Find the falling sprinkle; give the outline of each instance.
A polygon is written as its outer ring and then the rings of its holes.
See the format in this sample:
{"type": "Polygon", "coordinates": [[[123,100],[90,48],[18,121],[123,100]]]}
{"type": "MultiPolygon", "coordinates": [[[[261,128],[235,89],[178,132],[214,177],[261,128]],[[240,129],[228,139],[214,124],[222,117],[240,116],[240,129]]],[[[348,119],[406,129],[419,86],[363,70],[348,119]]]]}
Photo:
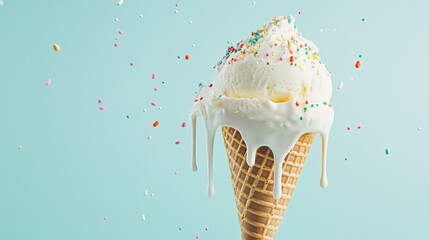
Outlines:
{"type": "Polygon", "coordinates": [[[118,0],[117,2],[117,6],[121,6],[124,2],[124,0],[118,0]]]}
{"type": "Polygon", "coordinates": [[[125,117],[128,119],[131,117],[128,115],[125,117]]]}
{"type": "Polygon", "coordinates": [[[114,21],[117,22],[119,21],[119,18],[115,18],[114,21]]]}
{"type": "Polygon", "coordinates": [[[181,227],[178,228],[180,232],[181,231],[184,229],[181,227]]]}
{"type": "Polygon", "coordinates": [[[119,30],[118,32],[121,36],[124,32],[122,30],[119,30]]]}
{"type": "Polygon", "coordinates": [[[175,14],[179,14],[177,13],[180,11],[176,10],[174,12],[175,14]]]}
{"type": "Polygon", "coordinates": [[[149,140],[153,139],[151,138],[153,137],[149,135],[147,138],[149,140]]]}
{"type": "Polygon", "coordinates": [[[178,7],[181,5],[178,3],[176,3],[175,6],[178,7]]]}
{"type": "Polygon", "coordinates": [[[305,118],[302,116],[300,116],[300,120],[303,120],[305,118]]]}
{"type": "Polygon", "coordinates": [[[191,20],[189,20],[188,23],[191,24],[194,22],[191,20]]]}
{"type": "Polygon", "coordinates": [[[200,239],[200,236],[198,235],[196,235],[196,239],[200,239]]]}
{"type": "Polygon", "coordinates": [[[205,230],[206,231],[210,230],[206,227],[205,230]]]}
{"type": "Polygon", "coordinates": [[[299,16],[302,12],[300,11],[298,12],[299,16]]]}
{"type": "Polygon", "coordinates": [[[148,191],[147,188],[144,192],[144,196],[148,196],[148,191]]]}
{"type": "Polygon", "coordinates": [[[152,73],[152,79],[156,79],[156,73],[152,73]]]}
{"type": "Polygon", "coordinates": [[[325,30],[322,28],[318,31],[323,32],[325,30]]]}
{"type": "Polygon", "coordinates": [[[154,91],[158,91],[160,89],[158,87],[154,87],[154,91]]]}
{"type": "Polygon", "coordinates": [[[361,67],[361,63],[358,59],[355,64],[355,68],[358,69],[361,67]]]}
{"type": "Polygon", "coordinates": [[[143,18],[143,14],[140,14],[139,17],[142,18],[143,18]]]}
{"type": "Polygon", "coordinates": [[[341,90],[344,84],[343,82],[340,82],[337,87],[338,90],[341,90]]]}
{"type": "Polygon", "coordinates": [[[157,106],[157,103],[155,102],[151,102],[152,107],[153,106],[157,106]]]}
{"type": "Polygon", "coordinates": [[[18,147],[18,150],[22,150],[23,148],[22,144],[21,146],[20,144],[18,147]]]}
{"type": "Polygon", "coordinates": [[[146,220],[145,214],[142,214],[141,216],[141,220],[144,221],[146,220]]]}
{"type": "Polygon", "coordinates": [[[102,218],[106,221],[109,219],[106,217],[102,218]]]}
{"type": "Polygon", "coordinates": [[[385,154],[388,155],[390,154],[390,149],[388,148],[385,149],[385,154]]]}
{"type": "Polygon", "coordinates": [[[153,193],[152,192],[151,197],[154,197],[156,195],[153,193]]]}
{"type": "Polygon", "coordinates": [[[180,141],[175,141],[175,144],[178,145],[180,144],[180,141]]]}
{"type": "Polygon", "coordinates": [[[114,47],[117,47],[118,45],[118,43],[114,43],[114,47]]]}
{"type": "Polygon", "coordinates": [[[347,158],[346,156],[344,160],[346,161],[349,160],[348,156],[347,158]]]}
{"type": "Polygon", "coordinates": [[[186,122],[182,122],[181,127],[184,128],[186,127],[186,122]]]}
{"type": "Polygon", "coordinates": [[[179,171],[175,171],[175,173],[174,173],[176,176],[179,175],[179,171]]]}
{"type": "Polygon", "coordinates": [[[60,50],[60,46],[58,44],[54,44],[53,47],[54,51],[58,52],[60,50]]]}
{"type": "Polygon", "coordinates": [[[347,130],[350,131],[351,129],[351,127],[347,127],[347,130]]]}
{"type": "Polygon", "coordinates": [[[133,67],[135,65],[134,62],[130,62],[130,66],[133,67]]]}
{"type": "Polygon", "coordinates": [[[46,86],[50,86],[51,82],[52,82],[51,78],[50,78],[46,80],[46,86]]]}
{"type": "Polygon", "coordinates": [[[363,127],[361,125],[357,125],[357,129],[361,129],[363,127]]]}
{"type": "Polygon", "coordinates": [[[159,106],[158,109],[161,110],[162,108],[162,106],[159,106]]]}
{"type": "Polygon", "coordinates": [[[422,131],[420,130],[423,128],[419,127],[417,129],[418,131],[422,131]]]}
{"type": "Polygon", "coordinates": [[[186,54],[185,57],[186,60],[189,60],[190,59],[190,55],[188,54],[186,54]]]}
{"type": "Polygon", "coordinates": [[[159,125],[159,121],[155,121],[153,124],[153,127],[157,127],[159,125]]]}
{"type": "Polygon", "coordinates": [[[361,58],[362,58],[362,54],[359,54],[358,57],[361,58]]]}
{"type": "Polygon", "coordinates": [[[98,103],[102,103],[104,101],[102,99],[98,99],[98,103]]]}
{"type": "Polygon", "coordinates": [[[255,5],[256,3],[256,1],[253,1],[252,4],[255,5]]]}
{"type": "Polygon", "coordinates": [[[196,44],[192,44],[192,47],[196,47],[196,44]]]}
{"type": "Polygon", "coordinates": [[[147,112],[147,109],[145,108],[144,107],[143,112],[147,112]]]}
{"type": "Polygon", "coordinates": [[[99,109],[101,110],[105,110],[105,107],[104,106],[100,106],[99,109]]]}
{"type": "Polygon", "coordinates": [[[361,21],[364,22],[365,20],[365,18],[362,18],[361,21]]]}

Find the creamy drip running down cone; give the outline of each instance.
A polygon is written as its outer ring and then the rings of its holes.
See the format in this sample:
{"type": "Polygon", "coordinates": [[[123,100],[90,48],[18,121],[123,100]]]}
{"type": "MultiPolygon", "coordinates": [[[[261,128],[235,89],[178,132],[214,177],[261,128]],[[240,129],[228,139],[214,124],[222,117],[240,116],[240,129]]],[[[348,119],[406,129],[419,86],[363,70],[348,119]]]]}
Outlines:
{"type": "Polygon", "coordinates": [[[320,181],[322,187],[327,187],[326,165],[328,138],[334,115],[334,110],[329,102],[332,94],[331,76],[325,65],[321,60],[319,52],[315,44],[303,37],[296,28],[293,17],[275,17],[261,29],[254,32],[248,38],[228,47],[226,54],[215,66],[219,73],[209,86],[200,85],[190,115],[192,126],[193,149],[192,154],[192,168],[196,172],[196,124],[198,115],[203,119],[206,135],[208,170],[208,196],[214,196],[213,173],[213,147],[216,130],[221,126],[226,148],[242,234],[242,239],[273,239],[289,202],[315,134],[320,134],[322,141],[322,175],[320,181]]]}

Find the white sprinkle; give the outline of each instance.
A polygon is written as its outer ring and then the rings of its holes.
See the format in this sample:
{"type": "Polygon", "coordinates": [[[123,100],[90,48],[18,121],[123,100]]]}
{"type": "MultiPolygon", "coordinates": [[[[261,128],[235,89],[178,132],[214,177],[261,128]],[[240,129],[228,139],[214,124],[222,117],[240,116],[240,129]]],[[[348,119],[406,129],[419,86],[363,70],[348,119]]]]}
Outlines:
{"type": "Polygon", "coordinates": [[[341,90],[343,86],[343,82],[340,82],[337,87],[338,90],[341,90]]]}
{"type": "Polygon", "coordinates": [[[321,27],[320,32],[323,32],[325,30],[322,28],[321,27]]]}
{"type": "Polygon", "coordinates": [[[422,131],[420,130],[423,128],[419,127],[417,129],[418,131],[422,131]]]}
{"type": "Polygon", "coordinates": [[[253,1],[252,4],[255,5],[256,3],[256,1],[253,1]]]}
{"type": "Polygon", "coordinates": [[[106,221],[109,219],[106,217],[102,218],[106,221]]]}
{"type": "Polygon", "coordinates": [[[192,20],[189,20],[188,23],[191,24],[193,23],[192,20]]]}
{"type": "Polygon", "coordinates": [[[177,13],[180,11],[176,10],[174,12],[175,14],[179,14],[177,13]]]}
{"type": "Polygon", "coordinates": [[[118,6],[121,6],[124,2],[124,0],[118,0],[117,3],[118,6]]]}
{"type": "Polygon", "coordinates": [[[117,22],[119,21],[119,18],[114,18],[114,21],[117,22]]]}
{"type": "Polygon", "coordinates": [[[148,196],[148,191],[147,188],[144,192],[144,196],[148,196]]]}
{"type": "Polygon", "coordinates": [[[192,44],[192,47],[196,47],[196,44],[192,44]]]}
{"type": "Polygon", "coordinates": [[[139,17],[142,18],[143,18],[143,14],[140,14],[139,17]]]}
{"type": "Polygon", "coordinates": [[[335,32],[338,30],[335,28],[333,28],[332,31],[335,32]]]}
{"type": "Polygon", "coordinates": [[[142,214],[141,216],[141,220],[144,221],[146,220],[145,214],[142,214]]]}
{"type": "Polygon", "coordinates": [[[145,108],[142,110],[145,112],[147,112],[147,109],[145,108]]]}
{"type": "Polygon", "coordinates": [[[161,110],[162,108],[162,106],[160,106],[157,108],[161,110]]]}
{"type": "Polygon", "coordinates": [[[175,171],[175,173],[174,173],[176,176],[179,175],[179,171],[175,171]]]}
{"type": "Polygon", "coordinates": [[[151,138],[153,137],[149,135],[147,138],[149,140],[153,139],[151,138]]]}
{"type": "Polygon", "coordinates": [[[151,197],[154,197],[156,195],[153,193],[152,192],[151,197]]]}
{"type": "Polygon", "coordinates": [[[349,80],[352,81],[355,79],[352,77],[350,77],[349,80]]]}
{"type": "Polygon", "coordinates": [[[18,150],[22,150],[23,148],[22,144],[21,146],[20,144],[18,147],[18,150]]]}

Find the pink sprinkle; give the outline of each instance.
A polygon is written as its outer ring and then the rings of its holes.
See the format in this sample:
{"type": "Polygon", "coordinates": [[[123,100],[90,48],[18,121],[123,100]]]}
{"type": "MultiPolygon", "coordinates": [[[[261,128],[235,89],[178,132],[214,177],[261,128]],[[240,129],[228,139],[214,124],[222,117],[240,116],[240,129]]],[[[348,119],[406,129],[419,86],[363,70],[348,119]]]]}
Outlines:
{"type": "Polygon", "coordinates": [[[121,30],[118,31],[119,34],[123,34],[123,31],[121,30]]]}
{"type": "Polygon", "coordinates": [[[134,62],[130,62],[130,66],[133,67],[134,66],[134,62]]]}
{"type": "Polygon", "coordinates": [[[101,110],[105,110],[105,107],[104,106],[100,106],[99,109],[101,110]]]}
{"type": "Polygon", "coordinates": [[[197,234],[196,239],[200,239],[200,236],[198,235],[197,234]]]}
{"type": "Polygon", "coordinates": [[[98,103],[102,103],[104,101],[102,99],[98,99],[98,103]]]}
{"type": "Polygon", "coordinates": [[[357,125],[357,129],[361,129],[363,127],[361,125],[357,125]]]}
{"type": "Polygon", "coordinates": [[[117,47],[118,45],[118,43],[114,43],[114,47],[117,47]]]}
{"type": "Polygon", "coordinates": [[[298,14],[301,14],[301,11],[299,11],[298,14]]]}
{"type": "Polygon", "coordinates": [[[208,231],[210,229],[206,228],[205,227],[205,231],[208,231]]]}
{"type": "Polygon", "coordinates": [[[152,107],[153,106],[157,106],[157,103],[155,102],[151,102],[152,107]]]}
{"type": "Polygon", "coordinates": [[[186,128],[186,122],[182,122],[181,126],[184,128],[185,126],[186,128]]]}
{"type": "Polygon", "coordinates": [[[50,85],[52,81],[50,77],[49,79],[46,80],[46,86],[49,86],[50,85]]]}
{"type": "Polygon", "coordinates": [[[178,7],[180,6],[179,3],[176,3],[175,6],[178,7]]]}
{"type": "Polygon", "coordinates": [[[267,52],[265,56],[268,57],[269,55],[267,52]]]}
{"type": "Polygon", "coordinates": [[[178,145],[180,144],[180,141],[175,141],[175,144],[178,145]]]}
{"type": "Polygon", "coordinates": [[[351,129],[351,127],[347,127],[347,130],[350,131],[351,129]]]}
{"type": "Polygon", "coordinates": [[[153,73],[152,75],[152,79],[156,79],[156,73],[153,73]]]}
{"type": "Polygon", "coordinates": [[[158,91],[159,89],[160,88],[156,87],[155,86],[154,91],[158,91]]]}
{"type": "Polygon", "coordinates": [[[290,54],[293,54],[293,51],[291,50],[289,50],[290,54]]]}
{"type": "Polygon", "coordinates": [[[283,61],[284,60],[283,57],[280,57],[280,61],[283,61]]]}

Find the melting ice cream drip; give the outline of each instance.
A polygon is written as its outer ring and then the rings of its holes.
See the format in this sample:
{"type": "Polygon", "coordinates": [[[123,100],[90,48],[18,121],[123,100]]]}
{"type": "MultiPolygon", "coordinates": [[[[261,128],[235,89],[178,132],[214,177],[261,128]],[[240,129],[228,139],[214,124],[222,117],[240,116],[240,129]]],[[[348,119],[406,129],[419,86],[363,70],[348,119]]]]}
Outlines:
{"type": "Polygon", "coordinates": [[[208,193],[210,197],[214,196],[213,171],[213,159],[214,139],[217,128],[222,125],[232,127],[240,131],[241,135],[247,146],[247,163],[251,166],[255,163],[256,151],[261,146],[267,146],[272,150],[274,159],[274,188],[273,190],[274,198],[279,199],[282,194],[282,166],[287,154],[291,151],[302,134],[309,133],[319,133],[322,138],[322,174],[320,183],[321,187],[327,187],[326,162],[328,141],[327,141],[334,114],[333,109],[327,105],[323,105],[306,112],[305,120],[300,118],[301,112],[294,110],[294,101],[278,103],[268,101],[261,101],[253,99],[242,99],[223,97],[221,98],[207,98],[194,104],[193,110],[190,116],[192,125],[192,136],[193,140],[192,161],[193,170],[197,170],[196,163],[196,120],[198,115],[203,118],[206,135],[208,179],[208,193]],[[236,111],[245,104],[247,111],[236,111]]]}

